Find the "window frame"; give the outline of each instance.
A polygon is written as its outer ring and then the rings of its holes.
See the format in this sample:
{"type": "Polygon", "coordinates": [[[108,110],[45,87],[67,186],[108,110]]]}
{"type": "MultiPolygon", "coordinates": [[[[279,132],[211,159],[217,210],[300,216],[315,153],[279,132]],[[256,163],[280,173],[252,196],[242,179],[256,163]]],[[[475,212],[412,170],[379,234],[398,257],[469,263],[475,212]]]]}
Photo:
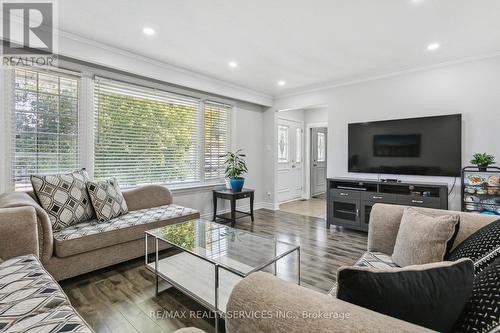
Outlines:
{"type": "MultiPolygon", "coordinates": [[[[31,186],[28,181],[25,186],[17,188],[14,175],[16,167],[15,165],[15,158],[16,150],[14,146],[16,133],[14,129],[16,121],[16,97],[16,70],[24,70],[38,73],[37,75],[42,74],[53,75],[61,78],[77,80],[78,87],[76,91],[76,120],[77,132],[75,136],[76,142],[76,169],[80,167],[81,163],[81,149],[82,145],[80,128],[82,123],[81,118],[82,112],[81,107],[82,77],[80,72],[61,68],[48,69],[29,66],[17,66],[14,68],[2,69],[4,86],[1,90],[5,97],[5,105],[2,115],[5,119],[5,134],[4,138],[5,142],[5,161],[6,165],[4,174],[0,176],[0,180],[4,177],[5,191],[26,191],[31,190],[31,186]]],[[[60,101],[60,93],[57,93],[58,99],[60,101]]],[[[37,87],[37,94],[41,93],[37,87]]]]}
{"type": "MultiPolygon", "coordinates": [[[[200,99],[198,116],[200,123],[198,137],[202,140],[198,141],[198,149],[200,165],[199,170],[200,176],[199,181],[168,183],[164,182],[155,184],[165,186],[177,192],[196,190],[203,188],[220,186],[224,184],[224,178],[206,181],[204,167],[205,157],[204,144],[204,107],[205,101],[210,101],[230,105],[227,127],[228,138],[227,147],[233,151],[235,147],[234,127],[237,110],[237,102],[233,100],[187,88],[177,87],[162,81],[97,66],[91,64],[75,62],[64,59],[59,59],[59,68],[52,70],[82,75],[78,92],[79,96],[78,103],[79,112],[78,139],[79,159],[80,167],[85,167],[90,177],[94,179],[94,77],[99,76],[151,89],[156,89],[175,94],[179,94],[200,99]]],[[[14,106],[13,102],[12,93],[14,86],[12,81],[15,77],[13,69],[7,69],[3,71],[4,77],[4,85],[2,92],[6,94],[5,103],[5,112],[6,124],[8,133],[5,133],[6,153],[6,159],[7,167],[4,174],[0,176],[5,178],[6,190],[15,190],[15,185],[12,178],[13,164],[11,147],[12,139],[10,115],[14,106]]],[[[134,188],[142,185],[139,184],[122,188],[134,188]]]]}

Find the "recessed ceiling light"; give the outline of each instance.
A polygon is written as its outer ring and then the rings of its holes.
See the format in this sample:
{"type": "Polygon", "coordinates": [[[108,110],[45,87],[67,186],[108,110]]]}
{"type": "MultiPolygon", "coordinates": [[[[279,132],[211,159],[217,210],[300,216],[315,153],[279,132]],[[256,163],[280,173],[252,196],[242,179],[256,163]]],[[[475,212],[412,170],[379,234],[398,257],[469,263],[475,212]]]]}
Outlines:
{"type": "Polygon", "coordinates": [[[238,63],[235,61],[230,61],[228,64],[229,67],[234,68],[238,67],[238,63]]]}
{"type": "Polygon", "coordinates": [[[419,3],[423,2],[425,0],[412,0],[411,2],[416,4],[419,3]]]}
{"type": "Polygon", "coordinates": [[[143,29],[143,33],[146,35],[151,36],[155,34],[155,30],[153,28],[149,27],[144,27],[143,29]]]}
{"type": "Polygon", "coordinates": [[[287,83],[285,81],[281,80],[276,83],[280,86],[283,86],[287,83]]]}
{"type": "Polygon", "coordinates": [[[435,42],[433,43],[432,43],[427,46],[427,50],[430,51],[434,51],[440,48],[440,44],[436,42],[435,42]]]}

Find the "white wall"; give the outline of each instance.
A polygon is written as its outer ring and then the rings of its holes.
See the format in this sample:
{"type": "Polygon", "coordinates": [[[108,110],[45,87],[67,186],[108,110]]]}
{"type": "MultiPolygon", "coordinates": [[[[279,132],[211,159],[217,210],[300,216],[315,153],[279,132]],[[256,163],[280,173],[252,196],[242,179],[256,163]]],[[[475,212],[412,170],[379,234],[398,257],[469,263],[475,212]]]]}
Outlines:
{"type": "Polygon", "coordinates": [[[326,107],[319,107],[321,108],[306,109],[304,112],[304,120],[306,125],[310,124],[314,124],[327,123],[328,121],[328,108],[326,107]]]}
{"type": "MultiPolygon", "coordinates": [[[[241,148],[247,156],[246,159],[249,171],[245,178],[245,187],[255,189],[255,209],[264,207],[268,207],[264,202],[266,197],[263,184],[264,175],[264,153],[262,149],[264,145],[263,134],[263,123],[264,115],[261,109],[249,104],[239,103],[235,109],[233,116],[234,120],[233,132],[234,146],[236,149],[241,148]]],[[[213,213],[212,188],[202,188],[195,191],[174,191],[174,202],[181,205],[191,207],[199,210],[202,215],[209,216],[213,213]]],[[[239,209],[249,210],[249,203],[248,199],[242,199],[237,202],[239,209]]],[[[219,200],[218,210],[229,210],[229,203],[219,200]]]]}
{"type": "MultiPolygon", "coordinates": [[[[347,169],[347,123],[457,113],[463,114],[463,165],[467,165],[473,153],[485,151],[494,155],[500,160],[500,146],[498,137],[500,130],[500,57],[488,59],[446,66],[387,77],[348,85],[340,86],[277,98],[272,109],[265,111],[269,113],[279,109],[300,108],[321,104],[328,105],[328,177],[346,176],[350,177],[377,178],[372,174],[348,174],[347,169]]],[[[455,179],[446,177],[399,176],[404,180],[416,180],[432,182],[447,182],[451,186],[455,179]]],[[[460,209],[460,192],[458,186],[450,197],[450,209],[460,209]]]]}

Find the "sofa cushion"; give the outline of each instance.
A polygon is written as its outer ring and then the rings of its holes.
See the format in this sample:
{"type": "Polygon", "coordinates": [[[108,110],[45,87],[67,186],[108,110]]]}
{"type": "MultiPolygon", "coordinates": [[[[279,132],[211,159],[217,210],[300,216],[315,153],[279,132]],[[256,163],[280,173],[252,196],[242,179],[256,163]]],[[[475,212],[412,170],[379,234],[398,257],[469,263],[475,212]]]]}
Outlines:
{"type": "Polygon", "coordinates": [[[366,267],[378,269],[386,269],[390,268],[399,267],[398,265],[393,262],[391,256],[385,254],[380,252],[365,252],[361,257],[353,266],[360,267],[366,267]]]}
{"type": "Polygon", "coordinates": [[[172,204],[163,206],[133,211],[126,214],[105,222],[99,222],[95,220],[78,224],[54,233],[55,245],[55,252],[58,257],[65,257],[138,239],[143,238],[145,231],[167,225],[199,217],[199,213],[193,209],[172,204]]]}
{"type": "Polygon", "coordinates": [[[500,258],[497,258],[494,262],[490,263],[486,268],[482,270],[474,277],[472,294],[467,303],[464,310],[456,323],[453,331],[457,333],[467,332],[484,333],[500,332],[500,317],[499,313],[500,309],[500,258]]]}
{"type": "Polygon", "coordinates": [[[0,264],[0,331],[13,332],[93,332],[71,306],[68,299],[54,279],[45,271],[36,257],[29,255],[13,258],[0,264]]]}
{"type": "Polygon", "coordinates": [[[54,231],[59,231],[69,226],[95,218],[94,211],[85,185],[88,180],[88,174],[84,169],[67,174],[47,175],[33,175],[30,177],[34,192],[40,204],[47,213],[51,222],[54,231]]]}
{"type": "Polygon", "coordinates": [[[453,261],[462,258],[470,258],[474,263],[476,275],[477,274],[484,269],[491,263],[500,257],[500,220],[498,220],[485,226],[474,233],[456,247],[448,256],[448,260],[453,261]]]}
{"type": "Polygon", "coordinates": [[[384,314],[441,332],[449,332],[459,317],[471,294],[474,274],[473,264],[470,259],[461,259],[455,262],[441,262],[422,265],[408,266],[401,268],[377,269],[362,267],[341,267],[338,271],[338,283],[337,298],[384,314]]]}
{"type": "Polygon", "coordinates": [[[397,265],[402,267],[412,265],[418,265],[443,261],[448,253],[459,230],[459,215],[452,214],[435,217],[427,214],[417,208],[409,207],[404,210],[392,255],[392,259],[397,265]]]}
{"type": "Polygon", "coordinates": [[[128,208],[117,181],[114,177],[113,179],[96,182],[87,181],[87,189],[98,220],[100,222],[105,222],[124,214],[128,212],[128,208]]]}

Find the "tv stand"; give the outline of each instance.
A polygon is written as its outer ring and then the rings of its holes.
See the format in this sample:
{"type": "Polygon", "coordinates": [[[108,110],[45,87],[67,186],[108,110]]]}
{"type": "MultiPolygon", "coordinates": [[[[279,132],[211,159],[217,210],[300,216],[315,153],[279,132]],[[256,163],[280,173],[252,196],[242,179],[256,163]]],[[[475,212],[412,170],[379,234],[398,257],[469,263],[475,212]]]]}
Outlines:
{"type": "Polygon", "coordinates": [[[327,181],[327,228],[331,225],[342,226],[351,229],[364,231],[368,231],[369,222],[371,210],[374,204],[379,203],[384,203],[409,206],[443,209],[448,210],[448,184],[438,183],[405,182],[397,181],[386,181],[369,180],[350,178],[329,178],[327,181]]]}

